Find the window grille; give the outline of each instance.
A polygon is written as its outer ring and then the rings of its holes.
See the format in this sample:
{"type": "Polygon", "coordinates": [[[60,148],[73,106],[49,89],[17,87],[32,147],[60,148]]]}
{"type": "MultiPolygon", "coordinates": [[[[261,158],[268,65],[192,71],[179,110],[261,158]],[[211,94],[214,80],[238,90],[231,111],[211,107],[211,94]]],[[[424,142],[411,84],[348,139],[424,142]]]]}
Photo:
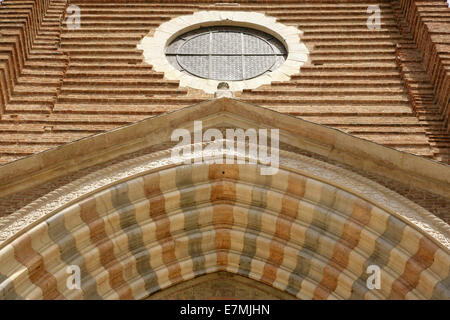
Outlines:
{"type": "Polygon", "coordinates": [[[166,56],[172,65],[178,70],[201,78],[225,81],[239,81],[253,78],[276,69],[286,60],[287,54],[286,49],[280,41],[269,34],[249,28],[216,26],[214,27],[200,28],[177,37],[166,49],[166,56]]]}

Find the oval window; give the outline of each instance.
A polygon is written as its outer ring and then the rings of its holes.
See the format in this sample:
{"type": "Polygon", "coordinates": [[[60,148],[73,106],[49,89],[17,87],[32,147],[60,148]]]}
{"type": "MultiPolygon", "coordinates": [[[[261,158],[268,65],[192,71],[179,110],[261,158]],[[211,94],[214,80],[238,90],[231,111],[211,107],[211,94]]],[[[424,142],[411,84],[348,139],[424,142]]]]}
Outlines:
{"type": "Polygon", "coordinates": [[[249,28],[217,26],[200,28],[186,33],[178,37],[170,43],[166,50],[166,57],[177,70],[202,78],[226,81],[239,81],[253,78],[276,69],[283,64],[287,56],[287,52],[281,41],[266,33],[249,28]]]}

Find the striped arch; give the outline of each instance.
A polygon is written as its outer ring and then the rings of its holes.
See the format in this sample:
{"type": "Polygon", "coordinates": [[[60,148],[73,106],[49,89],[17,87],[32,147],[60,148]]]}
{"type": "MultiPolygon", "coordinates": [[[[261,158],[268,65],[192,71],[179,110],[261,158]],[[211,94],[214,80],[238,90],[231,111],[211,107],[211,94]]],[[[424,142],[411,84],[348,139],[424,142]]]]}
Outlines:
{"type": "Polygon", "coordinates": [[[197,276],[218,271],[227,271],[254,279],[289,293],[301,299],[448,299],[450,258],[446,247],[399,215],[402,203],[413,204],[397,195],[401,201],[378,202],[363,195],[357,190],[331,179],[331,175],[316,176],[306,170],[295,170],[284,163],[274,176],[260,176],[259,165],[225,165],[211,164],[164,166],[114,181],[54,210],[33,226],[23,231],[0,248],[0,299],[143,299],[155,292],[197,276]],[[381,289],[369,290],[366,285],[368,265],[378,265],[381,269],[381,289]],[[78,265],[81,271],[81,290],[69,290],[66,285],[68,275],[67,266],[78,265]]]}

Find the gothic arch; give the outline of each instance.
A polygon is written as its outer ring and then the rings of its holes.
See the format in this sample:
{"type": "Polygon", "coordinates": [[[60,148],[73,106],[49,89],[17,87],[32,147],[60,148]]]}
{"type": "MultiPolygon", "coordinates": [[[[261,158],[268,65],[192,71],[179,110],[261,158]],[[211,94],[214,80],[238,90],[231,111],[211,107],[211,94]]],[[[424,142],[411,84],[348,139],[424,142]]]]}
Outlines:
{"type": "MultiPolygon", "coordinates": [[[[283,152],[282,166],[274,177],[258,175],[259,165],[229,165],[207,164],[175,166],[159,159],[160,167],[141,171],[125,179],[111,180],[104,186],[95,188],[57,208],[3,246],[0,252],[2,259],[0,293],[5,298],[68,298],[141,299],[157,291],[200,275],[218,271],[227,271],[254,279],[304,299],[328,299],[445,298],[448,294],[449,257],[446,246],[408,222],[407,214],[417,210],[416,205],[396,194],[356,174],[304,157],[302,167],[289,166],[289,153],[283,152]],[[80,266],[82,278],[82,291],[66,289],[67,269],[71,265],[80,266]],[[373,263],[382,269],[380,290],[368,290],[366,267],[373,263]],[[341,175],[340,181],[333,180],[337,174],[341,175]]],[[[80,190],[87,182],[94,183],[91,176],[72,184],[73,191],[80,190]]],[[[111,177],[127,164],[105,169],[111,177]]],[[[134,166],[155,162],[145,157],[134,162],[134,166]]]]}

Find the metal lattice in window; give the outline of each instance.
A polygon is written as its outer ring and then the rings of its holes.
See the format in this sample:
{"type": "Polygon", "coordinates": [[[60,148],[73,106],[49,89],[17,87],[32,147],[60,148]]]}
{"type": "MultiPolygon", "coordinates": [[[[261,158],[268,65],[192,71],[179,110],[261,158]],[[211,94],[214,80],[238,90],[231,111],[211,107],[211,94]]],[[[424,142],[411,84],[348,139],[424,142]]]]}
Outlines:
{"type": "Polygon", "coordinates": [[[287,54],[285,47],[279,40],[268,34],[254,29],[238,27],[215,26],[215,27],[200,28],[177,37],[166,49],[166,56],[172,65],[178,70],[202,78],[226,81],[239,81],[253,78],[276,69],[286,60],[287,54]]]}

